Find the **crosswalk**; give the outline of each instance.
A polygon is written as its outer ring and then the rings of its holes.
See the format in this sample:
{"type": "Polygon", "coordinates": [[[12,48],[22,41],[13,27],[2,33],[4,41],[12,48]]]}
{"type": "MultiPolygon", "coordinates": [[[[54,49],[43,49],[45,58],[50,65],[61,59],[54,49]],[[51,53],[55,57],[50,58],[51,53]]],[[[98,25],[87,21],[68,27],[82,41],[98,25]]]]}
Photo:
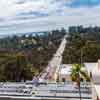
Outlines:
{"type": "MultiPolygon", "coordinates": [[[[22,98],[22,100],[25,100],[23,99],[28,98],[28,100],[54,100],[58,99],[56,100],[78,100],[80,99],[79,90],[77,86],[72,82],[67,82],[63,83],[63,82],[58,83],[54,82],[49,82],[46,84],[40,84],[37,86],[31,84],[23,83],[6,83],[0,84],[0,99],[1,97],[5,98],[9,98],[7,97],[12,98],[12,97],[17,99],[16,100],[19,100],[19,98],[22,98]]],[[[87,82],[82,82],[81,85],[81,96],[82,100],[93,100],[92,97],[92,87],[91,83],[87,82]]],[[[14,100],[16,99],[8,99],[10,100],[14,100]]]]}
{"type": "MultiPolygon", "coordinates": [[[[34,89],[33,89],[35,93],[36,98],[37,97],[45,97],[52,98],[52,97],[56,98],[60,98],[68,100],[71,100],[69,99],[73,100],[77,99],[77,100],[81,97],[79,95],[79,91],[78,87],[77,87],[73,84],[64,83],[66,84],[62,83],[64,84],[59,83],[55,84],[56,83],[53,84],[41,85],[35,88],[34,86],[34,89]]],[[[85,85],[87,84],[81,84],[81,96],[82,100],[92,100],[92,95],[91,84],[85,85]]]]}

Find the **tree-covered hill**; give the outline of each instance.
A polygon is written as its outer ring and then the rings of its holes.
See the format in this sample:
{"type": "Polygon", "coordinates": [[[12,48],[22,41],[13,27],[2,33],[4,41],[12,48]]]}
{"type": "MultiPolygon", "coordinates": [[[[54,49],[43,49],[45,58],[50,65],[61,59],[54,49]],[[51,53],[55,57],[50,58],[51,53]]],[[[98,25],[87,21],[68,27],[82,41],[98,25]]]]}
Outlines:
{"type": "Polygon", "coordinates": [[[15,81],[28,80],[32,79],[33,76],[38,74],[42,71],[43,71],[46,66],[47,66],[48,62],[53,56],[53,55],[56,51],[60,43],[62,38],[65,34],[66,33],[64,29],[60,30],[54,30],[50,32],[45,32],[44,34],[40,35],[36,34],[38,35],[33,36],[33,34],[28,35],[16,36],[1,38],[0,41],[0,81],[15,81]]]}
{"type": "Polygon", "coordinates": [[[74,26],[69,28],[69,33],[67,39],[68,43],[66,44],[66,48],[63,55],[63,63],[75,63],[90,62],[97,62],[98,59],[100,59],[100,27],[88,27],[84,28],[83,26],[74,26]]]}

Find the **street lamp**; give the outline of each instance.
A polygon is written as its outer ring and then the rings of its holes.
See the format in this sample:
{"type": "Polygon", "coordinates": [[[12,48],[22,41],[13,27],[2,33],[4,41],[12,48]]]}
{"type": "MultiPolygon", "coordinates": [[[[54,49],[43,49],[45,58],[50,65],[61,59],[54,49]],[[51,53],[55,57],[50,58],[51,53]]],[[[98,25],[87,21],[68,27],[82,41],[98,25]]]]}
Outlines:
{"type": "Polygon", "coordinates": [[[81,65],[83,62],[83,48],[81,48],[81,65]]]}

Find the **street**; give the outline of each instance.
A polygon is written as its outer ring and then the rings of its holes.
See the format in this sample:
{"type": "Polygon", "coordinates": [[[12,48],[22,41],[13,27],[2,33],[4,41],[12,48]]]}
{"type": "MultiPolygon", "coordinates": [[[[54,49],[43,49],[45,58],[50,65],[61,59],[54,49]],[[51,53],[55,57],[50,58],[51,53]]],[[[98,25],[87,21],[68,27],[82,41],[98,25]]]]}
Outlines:
{"type": "Polygon", "coordinates": [[[60,65],[62,61],[62,55],[64,51],[67,41],[66,40],[66,36],[65,34],[64,38],[63,38],[61,43],[58,49],[51,60],[48,64],[48,65],[44,72],[41,76],[40,79],[49,80],[54,80],[54,82],[57,78],[57,74],[59,70],[60,65]]]}

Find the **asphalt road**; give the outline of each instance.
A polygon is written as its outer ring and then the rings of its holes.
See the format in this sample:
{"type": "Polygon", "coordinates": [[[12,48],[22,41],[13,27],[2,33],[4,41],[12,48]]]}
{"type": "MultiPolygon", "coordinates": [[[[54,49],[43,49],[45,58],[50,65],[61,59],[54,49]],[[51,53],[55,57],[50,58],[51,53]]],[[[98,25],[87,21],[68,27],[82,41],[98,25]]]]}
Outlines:
{"type": "Polygon", "coordinates": [[[59,47],[53,57],[50,62],[49,62],[47,67],[43,73],[40,78],[41,81],[41,79],[44,80],[56,80],[58,71],[61,63],[62,61],[62,55],[64,51],[67,41],[66,40],[66,36],[63,37],[65,38],[63,38],[61,43],[59,47]]]}

